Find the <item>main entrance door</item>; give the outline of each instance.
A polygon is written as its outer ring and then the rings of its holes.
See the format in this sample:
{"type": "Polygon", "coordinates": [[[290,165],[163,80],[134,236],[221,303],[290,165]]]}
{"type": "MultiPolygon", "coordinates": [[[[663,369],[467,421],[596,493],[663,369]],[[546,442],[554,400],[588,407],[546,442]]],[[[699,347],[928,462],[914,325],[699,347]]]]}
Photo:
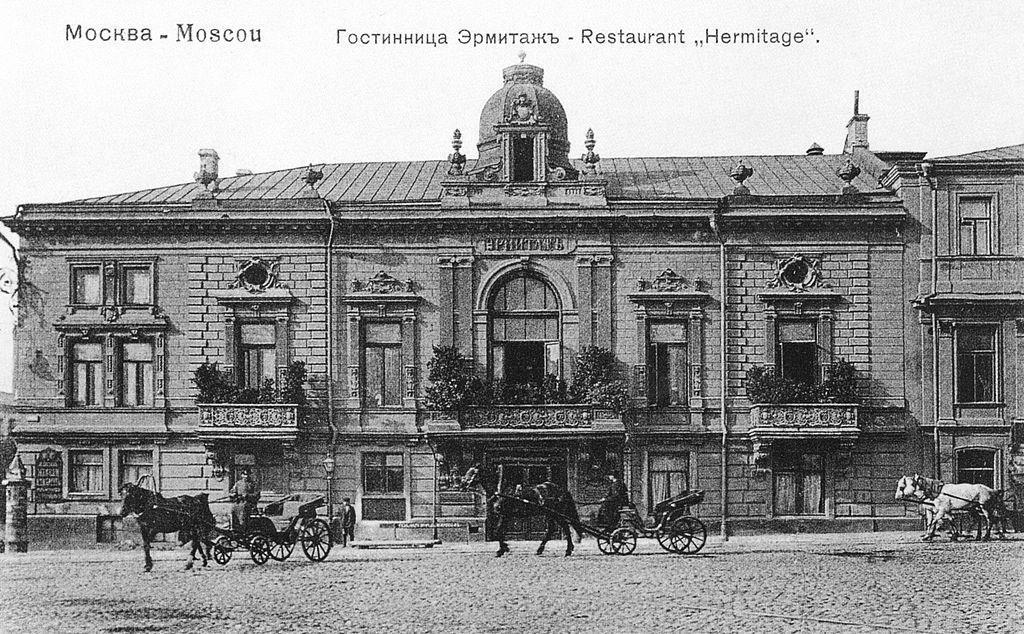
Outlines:
{"type": "MultiPolygon", "coordinates": [[[[547,481],[553,482],[565,488],[567,479],[565,460],[563,456],[495,457],[493,464],[501,467],[502,487],[506,488],[521,484],[528,488],[547,481]]],[[[542,515],[535,515],[527,518],[515,518],[506,529],[506,540],[540,540],[546,531],[547,519],[542,515]]],[[[488,538],[494,538],[488,529],[488,538]]],[[[492,526],[494,522],[488,521],[488,527],[492,526]]]]}

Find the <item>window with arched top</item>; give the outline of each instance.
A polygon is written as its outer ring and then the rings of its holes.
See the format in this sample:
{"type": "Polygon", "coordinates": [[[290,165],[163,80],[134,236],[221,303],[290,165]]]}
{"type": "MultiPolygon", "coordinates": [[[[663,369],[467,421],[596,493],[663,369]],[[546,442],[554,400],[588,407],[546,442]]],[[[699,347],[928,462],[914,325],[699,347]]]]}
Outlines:
{"type": "Polygon", "coordinates": [[[560,301],[551,284],[535,274],[519,273],[505,280],[495,288],[491,296],[489,307],[491,331],[491,369],[493,377],[514,384],[541,386],[546,375],[561,377],[561,350],[560,301]]]}

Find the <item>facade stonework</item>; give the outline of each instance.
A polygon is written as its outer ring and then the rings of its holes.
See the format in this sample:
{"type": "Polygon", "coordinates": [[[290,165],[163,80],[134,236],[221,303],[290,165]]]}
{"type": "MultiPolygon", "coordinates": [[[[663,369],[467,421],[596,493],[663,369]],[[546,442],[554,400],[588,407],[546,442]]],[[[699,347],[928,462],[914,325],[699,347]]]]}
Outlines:
{"type": "Polygon", "coordinates": [[[794,156],[600,159],[591,132],[583,160],[569,161],[564,108],[543,83],[543,70],[523,63],[504,70],[505,84],[483,109],[478,161],[461,156],[461,132],[447,161],[338,164],[216,179],[216,153],[205,152],[202,182],[51,205],[25,205],[5,223],[20,234],[30,273],[17,338],[17,419],[10,430],[35,486],[32,511],[41,517],[114,515],[121,483],[150,473],[161,493],[226,495],[240,469],[253,469],[267,499],[293,493],[326,493],[334,504],[351,497],[363,531],[404,521],[440,518],[485,525],[487,501],[459,487],[458,478],[475,462],[498,468],[509,483],[551,480],[567,486],[588,516],[605,493],[604,476],[619,471],[640,511],[685,488],[707,491],[699,516],[730,531],[886,529],[916,526],[918,511],[892,500],[898,476],[919,472],[1012,488],[1020,471],[1022,384],[1015,361],[1024,347],[1018,217],[1024,206],[1024,159],[1019,148],[926,161],[922,152],[871,152],[866,143],[867,115],[855,114],[843,154],[794,156]],[[595,346],[611,352],[631,405],[625,412],[596,402],[483,403],[454,412],[438,411],[426,395],[436,347],[454,347],[483,386],[524,391],[573,383],[577,356],[595,346]],[[748,378],[761,370],[818,394],[843,367],[853,367],[849,400],[756,402],[747,391],[748,378]],[[234,391],[233,402],[204,402],[196,376],[214,364],[234,391]],[[304,362],[304,403],[286,401],[285,390],[294,362],[304,362]],[[323,463],[329,455],[336,465],[328,480],[323,463]]]}

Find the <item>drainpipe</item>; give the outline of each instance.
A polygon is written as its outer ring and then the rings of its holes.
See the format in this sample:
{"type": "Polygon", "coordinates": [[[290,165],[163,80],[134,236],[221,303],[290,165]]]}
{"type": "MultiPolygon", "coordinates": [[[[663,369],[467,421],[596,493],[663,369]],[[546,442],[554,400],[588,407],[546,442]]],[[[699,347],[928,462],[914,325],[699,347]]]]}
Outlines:
{"type": "Polygon", "coordinates": [[[719,339],[720,351],[720,381],[721,453],[720,487],[721,493],[721,505],[720,538],[724,541],[728,541],[727,520],[728,509],[727,502],[727,463],[728,457],[727,384],[728,378],[726,346],[727,342],[726,309],[727,305],[726,260],[725,240],[722,231],[720,220],[722,209],[726,203],[724,199],[709,220],[710,227],[718,239],[719,243],[719,289],[721,301],[719,339]]]}
{"type": "MultiPolygon", "coordinates": [[[[329,235],[325,248],[325,261],[327,277],[326,307],[327,335],[327,379],[326,383],[328,424],[331,436],[328,451],[328,456],[333,458],[335,453],[337,440],[337,430],[334,419],[334,305],[333,244],[336,226],[336,222],[327,199],[322,199],[324,210],[330,223],[329,235]]],[[[333,474],[328,474],[328,487],[329,493],[333,488],[333,474]]],[[[329,517],[333,512],[333,508],[328,508],[329,517]]]]}
{"type": "MultiPolygon", "coordinates": [[[[931,314],[932,345],[933,361],[932,365],[933,451],[933,477],[941,481],[941,470],[940,461],[941,443],[939,427],[940,408],[939,403],[939,326],[937,316],[933,310],[931,314]]],[[[919,166],[919,173],[926,181],[931,192],[931,231],[932,235],[931,272],[931,284],[930,297],[934,297],[937,292],[937,285],[938,265],[937,260],[938,242],[937,223],[938,219],[937,202],[937,182],[934,178],[934,165],[923,161],[919,166]]],[[[923,197],[920,197],[921,202],[923,206],[923,197]]]]}

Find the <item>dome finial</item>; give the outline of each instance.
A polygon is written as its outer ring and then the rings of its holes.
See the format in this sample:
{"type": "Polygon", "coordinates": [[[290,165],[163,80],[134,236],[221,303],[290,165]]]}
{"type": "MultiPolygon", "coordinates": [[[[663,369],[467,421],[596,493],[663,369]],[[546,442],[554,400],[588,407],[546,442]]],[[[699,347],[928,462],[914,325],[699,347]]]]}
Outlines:
{"type": "Polygon", "coordinates": [[[520,50],[518,53],[519,63],[521,64],[525,63],[526,52],[524,50],[520,50]]]}
{"type": "Polygon", "coordinates": [[[455,129],[453,135],[452,145],[454,152],[448,155],[448,160],[450,164],[448,174],[454,176],[459,176],[463,175],[464,166],[466,162],[466,157],[460,151],[463,144],[461,138],[461,130],[455,129]]]}
{"type": "Polygon", "coordinates": [[[596,144],[592,128],[587,130],[584,144],[587,150],[587,152],[581,156],[581,160],[584,164],[584,177],[597,177],[597,165],[600,160],[600,156],[593,151],[596,144]]]}

